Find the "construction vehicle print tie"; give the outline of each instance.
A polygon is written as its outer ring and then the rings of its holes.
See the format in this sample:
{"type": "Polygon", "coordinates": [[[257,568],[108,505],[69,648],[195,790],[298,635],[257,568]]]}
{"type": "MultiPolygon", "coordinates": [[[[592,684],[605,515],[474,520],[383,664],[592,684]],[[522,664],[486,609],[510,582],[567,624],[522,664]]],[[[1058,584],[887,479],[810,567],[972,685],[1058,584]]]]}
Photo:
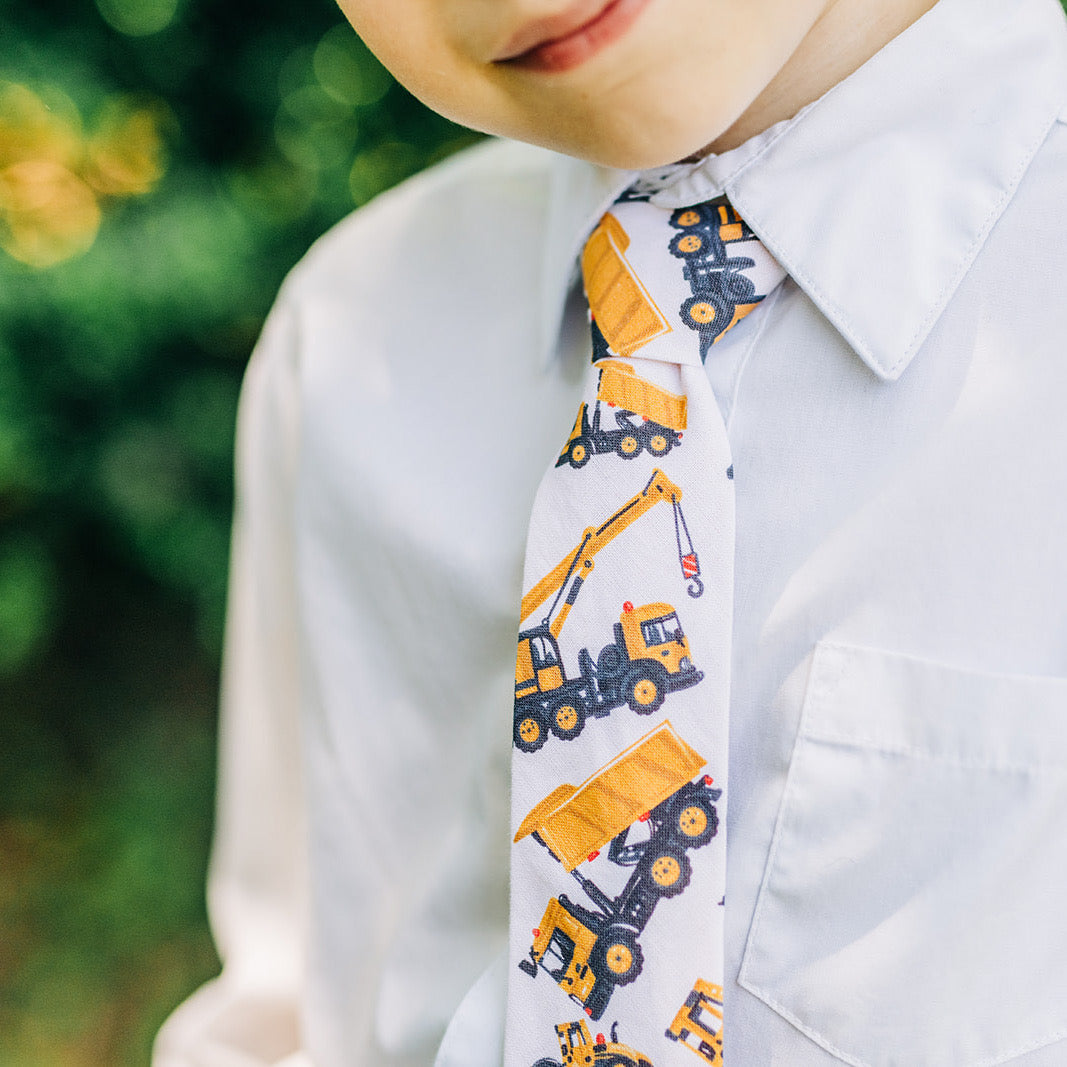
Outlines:
{"type": "Polygon", "coordinates": [[[733,472],[726,430],[702,362],[725,332],[753,310],[784,276],[782,270],[724,198],[677,210],[661,209],[638,194],[624,194],[587,239],[580,261],[590,314],[594,363],[570,436],[538,491],[529,530],[516,664],[513,731],[511,915],[506,1067],[594,1066],[665,1067],[722,1063],[726,773],[734,543],[733,472]]]}

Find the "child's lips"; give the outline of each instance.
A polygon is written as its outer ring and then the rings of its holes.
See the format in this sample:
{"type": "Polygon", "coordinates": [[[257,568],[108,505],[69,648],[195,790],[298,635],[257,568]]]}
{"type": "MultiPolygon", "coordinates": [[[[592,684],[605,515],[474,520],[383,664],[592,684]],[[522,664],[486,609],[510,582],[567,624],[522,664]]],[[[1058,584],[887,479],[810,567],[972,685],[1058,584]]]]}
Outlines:
{"type": "Polygon", "coordinates": [[[579,0],[565,12],[532,22],[521,28],[500,50],[492,61],[528,70],[546,72],[562,72],[576,67],[625,33],[650,0],[579,0]]]}

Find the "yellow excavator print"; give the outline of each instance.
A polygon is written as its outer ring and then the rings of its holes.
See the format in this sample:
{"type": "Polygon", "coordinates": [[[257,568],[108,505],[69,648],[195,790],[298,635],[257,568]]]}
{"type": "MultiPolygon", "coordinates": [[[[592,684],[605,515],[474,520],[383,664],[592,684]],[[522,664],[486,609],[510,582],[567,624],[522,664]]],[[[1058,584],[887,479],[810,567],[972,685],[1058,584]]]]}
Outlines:
{"type": "Polygon", "coordinates": [[[707,845],[718,832],[716,803],[722,795],[708,775],[692,780],[706,762],[665,720],[578,786],[561,785],[527,813],[515,836],[515,843],[532,836],[574,877],[594,907],[585,907],[562,894],[551,899],[536,929],[528,958],[519,962],[520,970],[535,978],[541,968],[594,1019],[601,1018],[616,987],[635,982],[643,968],[643,953],[639,939],[660,901],[680,895],[688,886],[693,872],[688,851],[707,845]],[[609,846],[608,861],[634,870],[619,895],[611,897],[576,868],[597,858],[604,847],[609,846]],[[629,834],[638,824],[646,827],[648,838],[630,842],[629,834]]]}
{"type": "Polygon", "coordinates": [[[610,1042],[599,1032],[594,1041],[584,1020],[577,1021],[559,1024],[555,1027],[560,1049],[560,1062],[548,1057],[538,1060],[532,1067],[653,1067],[651,1061],[632,1048],[618,1041],[617,1023],[612,1025],[610,1042]]]}
{"type": "Polygon", "coordinates": [[[680,505],[682,490],[657,469],[645,487],[598,527],[586,528],[578,544],[522,598],[521,619],[525,619],[555,595],[547,613],[538,625],[519,632],[515,672],[514,743],[521,751],[534,752],[543,746],[550,732],[565,741],[578,736],[588,717],[603,717],[626,702],[637,714],[651,714],[660,707],[668,693],[697,684],[704,676],[692,664],[690,647],[674,607],[661,601],[637,607],[627,601],[614,628],[614,639],[602,648],[595,662],[587,647],[579,652],[579,676],[566,676],[557,640],[599,552],[661,501],[672,504],[679,561],[691,597],[703,593],[699,564],[680,505]]]}
{"type": "Polygon", "coordinates": [[[710,983],[698,978],[685,1002],[664,1034],[673,1041],[680,1042],[713,1067],[723,1067],[723,991],[721,986],[710,983]]]}
{"type": "Polygon", "coordinates": [[[592,414],[587,403],[581,403],[573,428],[556,463],[557,468],[568,462],[576,470],[585,465],[593,455],[612,453],[629,460],[646,451],[656,457],[664,455],[681,442],[687,423],[687,401],[685,396],[674,394],[637,375],[631,365],[617,360],[605,360],[599,364],[598,390],[592,414]],[[602,403],[612,409],[617,428],[609,429],[602,425],[602,403]]]}

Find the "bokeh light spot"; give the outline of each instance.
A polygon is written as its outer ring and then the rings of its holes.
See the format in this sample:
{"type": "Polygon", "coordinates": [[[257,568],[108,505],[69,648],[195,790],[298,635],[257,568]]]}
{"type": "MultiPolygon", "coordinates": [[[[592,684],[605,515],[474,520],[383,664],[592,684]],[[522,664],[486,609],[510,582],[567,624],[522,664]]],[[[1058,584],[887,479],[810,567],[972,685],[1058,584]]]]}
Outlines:
{"type": "Polygon", "coordinates": [[[314,74],[322,88],[337,102],[350,106],[368,106],[379,103],[394,82],[392,78],[346,23],[333,28],[324,35],[315,49],[313,60],[314,74]]]}
{"type": "Polygon", "coordinates": [[[163,175],[162,146],[158,124],[166,111],[164,105],[139,103],[119,95],[105,100],[91,136],[86,136],[79,111],[71,100],[53,86],[42,86],[38,93],[20,84],[0,82],[0,248],[17,260],[37,268],[49,267],[86,251],[95,240],[101,221],[100,197],[118,198],[146,194],[163,175]]]}
{"type": "Polygon", "coordinates": [[[97,121],[96,129],[87,146],[90,165],[89,182],[100,193],[115,196],[141,195],[150,191],[163,174],[162,150],[157,109],[138,106],[128,99],[117,97],[107,102],[97,121]]]}
{"type": "Polygon", "coordinates": [[[100,209],[92,189],[68,169],[50,160],[34,159],[13,164],[0,171],[0,247],[15,259],[34,267],[50,266],[87,250],[93,244],[100,222],[100,209]]]}
{"type": "Polygon", "coordinates": [[[242,211],[250,212],[274,225],[290,224],[306,215],[312,206],[317,190],[316,174],[295,166],[286,159],[269,159],[257,166],[235,171],[228,175],[227,185],[231,196],[242,211]]]}
{"type": "Polygon", "coordinates": [[[176,14],[179,0],[95,0],[102,17],[115,29],[128,36],[138,37],[151,35],[161,31],[171,24],[176,14]]]}
{"type": "Polygon", "coordinates": [[[29,158],[47,159],[64,166],[74,166],[81,154],[82,131],[80,115],[72,101],[59,91],[49,87],[47,103],[41,95],[20,84],[0,82],[0,167],[29,158]]]}
{"type": "Polygon", "coordinates": [[[413,173],[420,161],[419,153],[414,146],[403,142],[389,141],[377,145],[359,154],[350,169],[349,183],[351,195],[356,205],[361,205],[389,187],[398,180],[413,173]]]}

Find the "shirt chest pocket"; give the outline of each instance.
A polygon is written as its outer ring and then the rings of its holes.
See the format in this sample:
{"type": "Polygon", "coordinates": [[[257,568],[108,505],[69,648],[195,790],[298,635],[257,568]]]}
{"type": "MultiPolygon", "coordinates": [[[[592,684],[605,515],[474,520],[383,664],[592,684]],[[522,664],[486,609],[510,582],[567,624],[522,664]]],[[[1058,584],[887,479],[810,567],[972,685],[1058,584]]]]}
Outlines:
{"type": "Polygon", "coordinates": [[[816,652],[796,748],[741,971],[739,982],[842,1061],[871,1067],[983,1067],[1008,1061],[1067,1037],[1067,679],[977,674],[883,652],[822,643],[816,652]]]}

